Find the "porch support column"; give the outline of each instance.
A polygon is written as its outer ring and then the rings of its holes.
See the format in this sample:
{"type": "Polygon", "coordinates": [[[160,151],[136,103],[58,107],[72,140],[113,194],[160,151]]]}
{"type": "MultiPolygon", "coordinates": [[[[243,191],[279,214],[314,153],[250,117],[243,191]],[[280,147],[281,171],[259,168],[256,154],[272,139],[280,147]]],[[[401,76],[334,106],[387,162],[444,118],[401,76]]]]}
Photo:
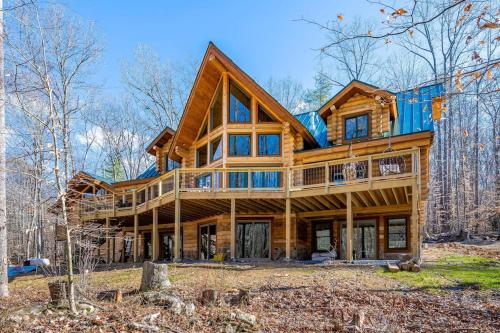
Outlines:
{"type": "Polygon", "coordinates": [[[110,233],[109,231],[110,229],[110,219],[108,216],[105,221],[106,225],[105,223],[106,228],[105,232],[106,256],[106,263],[108,264],[110,263],[111,255],[110,233]]]}
{"type": "Polygon", "coordinates": [[[415,181],[412,187],[412,200],[411,223],[410,233],[411,237],[411,248],[412,256],[416,258],[416,259],[420,259],[420,241],[419,237],[420,237],[419,231],[418,204],[418,187],[415,181]]]}
{"type": "Polygon", "coordinates": [[[230,252],[231,260],[234,260],[236,257],[236,217],[235,219],[236,206],[235,199],[231,197],[231,203],[230,224],[230,230],[231,234],[230,241],[230,252]]]}
{"type": "Polygon", "coordinates": [[[134,217],[134,229],[133,248],[133,261],[136,262],[138,261],[139,239],[139,218],[138,214],[135,214],[134,217]]]}
{"type": "Polygon", "coordinates": [[[346,259],[349,263],[353,261],[353,223],[352,200],[352,196],[351,192],[346,193],[347,199],[346,206],[347,204],[346,229],[346,259]]]}
{"type": "Polygon", "coordinates": [[[158,258],[159,247],[158,238],[159,238],[158,231],[158,208],[153,208],[152,215],[153,213],[153,220],[152,241],[152,260],[157,262],[158,258]]]}
{"type": "Polygon", "coordinates": [[[179,261],[181,260],[181,240],[180,233],[181,225],[180,220],[181,222],[181,215],[180,217],[181,211],[181,206],[180,199],[176,198],[175,201],[175,223],[174,228],[175,226],[174,233],[174,260],[178,262],[179,261]]]}
{"type": "Polygon", "coordinates": [[[286,245],[285,260],[290,260],[291,258],[291,200],[290,198],[286,198],[285,207],[285,226],[286,230],[285,231],[286,245]]]}

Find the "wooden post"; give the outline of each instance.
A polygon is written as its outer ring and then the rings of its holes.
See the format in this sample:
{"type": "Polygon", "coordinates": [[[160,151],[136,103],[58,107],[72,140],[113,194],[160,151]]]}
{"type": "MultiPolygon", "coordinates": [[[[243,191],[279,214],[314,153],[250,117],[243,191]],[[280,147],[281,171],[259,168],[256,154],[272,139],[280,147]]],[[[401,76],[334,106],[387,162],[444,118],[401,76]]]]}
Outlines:
{"type": "Polygon", "coordinates": [[[291,204],[291,200],[290,198],[286,198],[285,221],[285,226],[286,230],[285,231],[286,245],[285,260],[290,260],[291,256],[291,204]]]}
{"type": "Polygon", "coordinates": [[[137,193],[135,189],[132,192],[132,201],[134,215],[136,212],[137,197],[137,193]]]}
{"type": "Polygon", "coordinates": [[[114,192],[112,195],[112,205],[113,213],[113,217],[116,217],[116,198],[114,192]]]}
{"type": "Polygon", "coordinates": [[[133,258],[134,262],[138,262],[139,244],[138,245],[139,237],[139,217],[136,213],[134,216],[134,231],[133,250],[133,258]]]}
{"type": "Polygon", "coordinates": [[[372,156],[370,155],[368,159],[368,179],[369,189],[372,189],[372,179],[373,175],[372,156]]]}
{"type": "Polygon", "coordinates": [[[231,205],[230,226],[230,230],[231,234],[230,241],[230,252],[231,260],[234,260],[236,257],[236,216],[235,218],[236,206],[235,199],[231,197],[231,205]]]}
{"type": "Polygon", "coordinates": [[[174,195],[175,196],[174,225],[174,261],[181,261],[181,244],[180,230],[181,226],[180,221],[181,215],[180,217],[181,212],[180,191],[180,176],[179,169],[175,169],[174,195]]]}
{"type": "Polygon", "coordinates": [[[111,255],[110,254],[111,249],[110,242],[110,235],[109,231],[110,227],[110,219],[109,217],[105,219],[106,227],[105,233],[106,245],[106,263],[109,264],[110,262],[111,255]]]}
{"type": "Polygon", "coordinates": [[[418,211],[418,186],[415,180],[412,186],[412,201],[411,224],[411,246],[412,254],[415,258],[420,259],[420,243],[418,211]]]}
{"type": "Polygon", "coordinates": [[[346,259],[349,263],[353,261],[353,224],[352,201],[352,196],[351,192],[349,192],[345,195],[347,195],[347,199],[346,206],[347,204],[347,209],[346,224],[347,222],[346,231],[346,259]]]}
{"type": "Polygon", "coordinates": [[[112,240],[112,246],[111,257],[111,261],[113,264],[116,260],[116,233],[113,233],[112,240]]]}
{"type": "Polygon", "coordinates": [[[158,209],[159,208],[155,207],[152,212],[153,216],[153,220],[152,239],[152,258],[153,262],[158,260],[159,245],[158,238],[159,240],[158,229],[158,209]]]}
{"type": "Polygon", "coordinates": [[[181,209],[180,204],[180,199],[176,198],[175,201],[175,222],[174,229],[175,227],[174,234],[174,260],[176,261],[180,261],[181,259],[181,250],[180,227],[181,227],[180,220],[181,209]]]}

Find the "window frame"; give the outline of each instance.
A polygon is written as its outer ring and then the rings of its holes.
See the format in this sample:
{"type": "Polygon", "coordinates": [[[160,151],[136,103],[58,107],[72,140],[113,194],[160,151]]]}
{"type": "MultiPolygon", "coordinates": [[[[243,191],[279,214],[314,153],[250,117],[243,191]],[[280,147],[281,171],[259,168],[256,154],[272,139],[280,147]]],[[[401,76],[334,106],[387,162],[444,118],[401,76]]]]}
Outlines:
{"type": "Polygon", "coordinates": [[[195,150],[195,160],[196,166],[197,168],[201,168],[207,166],[209,163],[209,149],[207,144],[203,144],[195,150]],[[199,150],[203,149],[204,148],[206,152],[206,159],[205,164],[201,165],[199,163],[199,153],[198,155],[199,150]]]}
{"type": "Polygon", "coordinates": [[[210,163],[212,163],[221,159],[222,159],[223,155],[223,136],[221,135],[209,141],[209,159],[210,163]],[[221,153],[219,158],[213,159],[214,152],[213,151],[213,145],[218,139],[219,141],[219,145],[221,145],[221,153]]]}
{"type": "Polygon", "coordinates": [[[208,115],[207,128],[208,132],[211,132],[217,129],[222,126],[223,126],[224,122],[224,117],[223,113],[224,109],[223,104],[224,94],[223,90],[222,79],[221,79],[218,84],[209,107],[208,110],[208,115]],[[220,93],[221,103],[220,113],[220,117],[221,121],[220,124],[214,127],[213,124],[213,119],[214,119],[212,111],[213,111],[213,107],[217,100],[218,96],[219,92],[220,93]]]}
{"type": "Polygon", "coordinates": [[[252,98],[251,94],[247,93],[246,90],[241,87],[238,83],[233,80],[229,78],[228,81],[227,103],[227,123],[230,124],[251,124],[252,122],[253,113],[252,108],[252,98]],[[245,96],[249,98],[250,104],[247,108],[249,112],[249,120],[247,121],[231,121],[231,85],[234,84],[236,88],[240,90],[245,96]]]}
{"type": "Polygon", "coordinates": [[[282,156],[282,137],[281,133],[256,133],[257,135],[257,156],[262,157],[277,157],[282,156]],[[279,150],[278,154],[261,154],[260,151],[260,136],[264,136],[265,135],[277,135],[279,139],[279,150]]]}
{"type": "Polygon", "coordinates": [[[252,143],[253,145],[252,138],[252,133],[227,133],[227,146],[228,144],[227,153],[228,157],[252,157],[252,143]],[[249,137],[249,153],[248,155],[234,154],[236,155],[231,154],[231,136],[245,136],[249,137]]]}
{"type": "Polygon", "coordinates": [[[261,124],[269,124],[276,123],[278,122],[274,119],[275,117],[271,115],[269,111],[264,106],[259,103],[257,103],[256,108],[256,123],[261,124]],[[262,110],[271,120],[269,121],[260,121],[259,118],[259,112],[262,110]]]}
{"type": "MultiPolygon", "coordinates": [[[[350,114],[342,116],[342,140],[345,144],[346,143],[361,141],[368,140],[371,136],[371,114],[368,112],[362,112],[360,113],[350,114]],[[361,116],[366,116],[367,118],[367,135],[360,137],[356,137],[351,139],[347,139],[346,136],[346,121],[349,119],[363,117],[361,116]]],[[[357,126],[357,119],[356,121],[356,128],[357,126]]]]}
{"type": "Polygon", "coordinates": [[[405,251],[409,251],[410,249],[410,236],[411,238],[410,229],[410,217],[406,215],[402,216],[389,216],[385,218],[384,229],[384,244],[385,252],[387,253],[391,253],[405,251]],[[405,247],[403,247],[393,248],[389,247],[389,220],[395,220],[397,219],[404,219],[405,221],[405,226],[406,236],[405,234],[406,239],[406,243],[405,247]]]}
{"type": "Polygon", "coordinates": [[[314,251],[315,252],[319,252],[319,251],[317,247],[317,235],[316,233],[318,225],[327,224],[328,222],[329,226],[329,232],[330,232],[329,236],[330,240],[330,249],[332,246],[332,241],[334,238],[333,225],[332,221],[328,220],[320,221],[322,220],[315,220],[317,221],[312,221],[312,243],[314,251]]]}

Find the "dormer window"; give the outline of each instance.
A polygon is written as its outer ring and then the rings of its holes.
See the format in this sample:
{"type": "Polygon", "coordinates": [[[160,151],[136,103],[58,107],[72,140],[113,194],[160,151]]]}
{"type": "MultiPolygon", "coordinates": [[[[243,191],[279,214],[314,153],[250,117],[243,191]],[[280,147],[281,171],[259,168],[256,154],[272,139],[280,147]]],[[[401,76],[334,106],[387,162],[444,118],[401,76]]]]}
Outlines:
{"type": "Polygon", "coordinates": [[[251,122],[251,99],[234,83],[231,80],[229,90],[230,90],[229,103],[229,123],[247,123],[251,122]]]}
{"type": "Polygon", "coordinates": [[[349,141],[361,139],[368,138],[369,132],[369,118],[368,114],[362,114],[356,116],[344,118],[344,140],[349,141]]]}

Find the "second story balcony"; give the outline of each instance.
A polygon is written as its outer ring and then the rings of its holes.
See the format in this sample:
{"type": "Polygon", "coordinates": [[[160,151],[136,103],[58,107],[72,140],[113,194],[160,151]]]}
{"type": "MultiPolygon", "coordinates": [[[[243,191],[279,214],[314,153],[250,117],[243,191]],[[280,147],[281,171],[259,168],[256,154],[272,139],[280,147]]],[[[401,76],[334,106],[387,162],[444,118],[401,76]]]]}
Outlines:
{"type": "MultiPolygon", "coordinates": [[[[243,167],[221,168],[180,168],[161,175],[145,185],[126,191],[80,199],[78,203],[79,214],[83,221],[108,217],[119,217],[142,213],[178,199],[275,199],[296,198],[340,194],[349,192],[372,191],[391,188],[402,188],[402,196],[408,196],[406,188],[415,185],[420,186],[420,152],[418,148],[409,149],[343,159],[330,160],[324,162],[286,167],[243,167]]],[[[383,200],[366,200],[388,202],[382,194],[383,200]]],[[[393,201],[399,202],[397,198],[393,201]]]]}

